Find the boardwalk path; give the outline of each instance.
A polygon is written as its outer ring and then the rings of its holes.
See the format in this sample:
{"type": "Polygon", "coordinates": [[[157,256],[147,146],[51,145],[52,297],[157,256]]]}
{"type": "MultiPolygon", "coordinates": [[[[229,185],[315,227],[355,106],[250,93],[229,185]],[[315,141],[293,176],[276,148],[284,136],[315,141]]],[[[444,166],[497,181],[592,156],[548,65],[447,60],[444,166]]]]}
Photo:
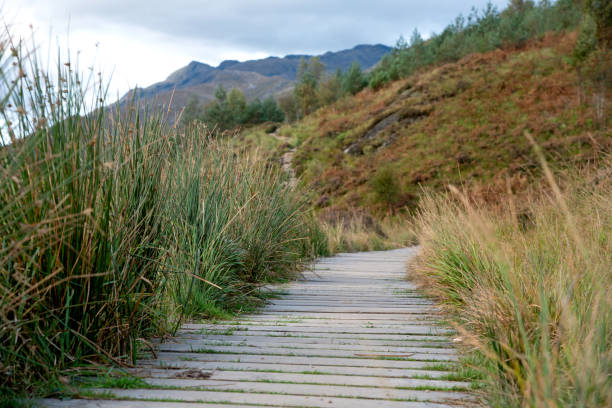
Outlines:
{"type": "Polygon", "coordinates": [[[303,280],[287,285],[281,298],[272,301],[260,314],[245,316],[231,324],[186,324],[175,341],[161,344],[158,359],[141,361],[138,372],[151,387],[140,389],[112,389],[107,396],[126,400],[95,400],[45,401],[49,407],[112,407],[191,408],[196,406],[226,408],[260,405],[291,407],[375,408],[444,407],[463,405],[470,397],[465,382],[445,380],[451,372],[442,369],[452,367],[458,356],[451,343],[452,332],[436,323],[435,306],[417,292],[413,284],[404,280],[405,263],[414,253],[413,248],[392,251],[346,254],[320,260],[312,271],[305,273],[303,280]]]}

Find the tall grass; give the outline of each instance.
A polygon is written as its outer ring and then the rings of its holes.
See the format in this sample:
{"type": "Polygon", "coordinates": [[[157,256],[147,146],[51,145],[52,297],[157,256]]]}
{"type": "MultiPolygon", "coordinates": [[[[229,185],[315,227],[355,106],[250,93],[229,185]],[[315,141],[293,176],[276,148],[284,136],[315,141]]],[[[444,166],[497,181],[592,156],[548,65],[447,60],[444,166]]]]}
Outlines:
{"type": "Polygon", "coordinates": [[[182,318],[223,310],[236,310],[256,283],[289,275],[327,245],[307,211],[300,194],[283,179],[279,169],[254,156],[233,152],[203,127],[179,131],[166,125],[163,115],[153,115],[135,105],[115,113],[105,108],[104,87],[96,75],[83,79],[71,63],[59,64],[55,72],[44,72],[36,55],[4,35],[0,39],[0,269],[0,396],[8,396],[17,392],[41,392],[83,364],[113,363],[126,365],[135,358],[141,339],[179,324],[182,318]]]}
{"type": "Polygon", "coordinates": [[[183,311],[192,316],[215,316],[224,309],[237,309],[247,302],[237,293],[245,293],[244,288],[260,282],[286,278],[303,264],[304,260],[326,252],[326,242],[312,216],[305,213],[306,195],[295,189],[278,166],[273,167],[256,152],[238,152],[229,148],[229,143],[202,137],[206,129],[197,125],[189,128],[181,136],[180,148],[170,167],[170,190],[166,195],[167,235],[174,238],[168,245],[172,252],[165,263],[173,270],[187,270],[193,273],[175,275],[171,280],[176,303],[184,307],[183,311]]]}
{"type": "Polygon", "coordinates": [[[544,198],[519,201],[510,199],[506,208],[488,209],[475,206],[459,193],[459,200],[430,196],[425,202],[420,219],[422,253],[411,271],[421,279],[429,291],[440,298],[455,318],[465,343],[484,358],[484,363],[476,368],[484,372],[490,383],[486,398],[491,406],[508,407],[570,407],[612,407],[612,268],[612,178],[609,172],[611,161],[607,159],[598,174],[571,178],[562,189],[547,169],[550,193],[544,198]]]}
{"type": "Polygon", "coordinates": [[[415,245],[417,240],[412,219],[408,216],[400,215],[390,216],[380,220],[375,220],[370,216],[358,211],[352,212],[341,212],[337,214],[329,214],[321,216],[321,229],[325,233],[328,248],[330,253],[388,250],[415,245]]]}

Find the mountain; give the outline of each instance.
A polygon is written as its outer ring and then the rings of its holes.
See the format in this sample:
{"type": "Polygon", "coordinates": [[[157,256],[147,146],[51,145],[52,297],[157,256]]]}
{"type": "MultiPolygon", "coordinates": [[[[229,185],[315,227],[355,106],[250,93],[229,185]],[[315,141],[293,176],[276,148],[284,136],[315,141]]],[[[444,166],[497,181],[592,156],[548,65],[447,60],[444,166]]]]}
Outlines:
{"type": "MultiPolygon", "coordinates": [[[[234,60],[226,60],[216,67],[195,61],[169,75],[165,80],[144,88],[137,88],[128,92],[118,103],[122,106],[133,97],[136,96],[152,107],[167,107],[171,100],[170,120],[174,120],[191,97],[196,96],[203,104],[213,100],[216,88],[221,85],[227,89],[238,88],[245,94],[247,100],[260,99],[279,94],[291,89],[296,78],[299,62],[302,58],[309,59],[312,55],[288,55],[284,57],[272,57],[241,62],[234,60]]],[[[377,44],[375,45],[358,45],[351,49],[325,53],[318,56],[326,67],[327,72],[334,72],[338,69],[345,70],[356,60],[364,70],[370,69],[386,54],[392,49],[388,46],[377,44]]]]}

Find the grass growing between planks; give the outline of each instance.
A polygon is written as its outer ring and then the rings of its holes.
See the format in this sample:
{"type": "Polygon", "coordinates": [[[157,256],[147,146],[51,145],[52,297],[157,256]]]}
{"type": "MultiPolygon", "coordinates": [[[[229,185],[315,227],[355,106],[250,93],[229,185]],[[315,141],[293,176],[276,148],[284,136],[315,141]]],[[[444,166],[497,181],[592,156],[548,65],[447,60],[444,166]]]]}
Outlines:
{"type": "Polygon", "coordinates": [[[186,317],[227,316],[258,298],[257,287],[261,282],[285,278],[326,248],[325,237],[307,210],[301,192],[288,184],[277,166],[268,164],[255,153],[248,155],[236,151],[202,127],[191,127],[180,131],[167,125],[163,117],[128,104],[117,114],[105,109],[104,89],[100,78],[81,76],[76,66],[66,62],[50,73],[42,70],[36,55],[3,33],[0,37],[0,381],[0,404],[15,404],[15,396],[44,394],[59,387],[82,366],[103,363],[121,364],[132,361],[148,336],[176,328],[186,317]]]}
{"type": "Polygon", "coordinates": [[[411,271],[421,279],[428,291],[441,299],[459,326],[464,343],[476,350],[483,362],[476,367],[490,384],[486,387],[488,404],[499,407],[612,406],[612,301],[609,294],[612,289],[612,191],[611,164],[610,158],[604,160],[598,173],[565,178],[562,190],[542,158],[542,164],[549,183],[548,196],[517,203],[510,201],[503,208],[489,209],[475,206],[459,193],[460,200],[430,197],[425,200],[420,218],[422,253],[411,271]]]}

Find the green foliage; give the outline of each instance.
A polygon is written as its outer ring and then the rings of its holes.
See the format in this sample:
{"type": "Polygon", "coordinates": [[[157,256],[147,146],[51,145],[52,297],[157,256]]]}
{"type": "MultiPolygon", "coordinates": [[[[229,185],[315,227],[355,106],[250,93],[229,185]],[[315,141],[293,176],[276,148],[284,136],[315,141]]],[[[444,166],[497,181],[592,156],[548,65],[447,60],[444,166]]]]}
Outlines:
{"type": "Polygon", "coordinates": [[[603,2],[595,0],[589,0],[584,3],[585,14],[581,22],[578,39],[572,55],[572,63],[578,74],[580,82],[580,95],[582,102],[585,102],[586,94],[590,93],[596,109],[596,121],[602,129],[606,126],[607,94],[612,82],[612,51],[610,47],[612,43],[612,5],[608,2],[603,2]]]}
{"type": "Polygon", "coordinates": [[[593,18],[596,26],[596,33],[595,33],[599,46],[604,49],[609,49],[612,45],[612,3],[608,0],[584,0],[584,4],[585,12],[593,18]]]}
{"type": "Polygon", "coordinates": [[[594,20],[590,15],[586,15],[581,22],[578,39],[572,55],[573,63],[578,69],[585,63],[597,48],[596,26],[594,20]]]}
{"type": "Polygon", "coordinates": [[[542,1],[535,5],[533,1],[519,0],[512,0],[504,11],[500,12],[490,3],[481,11],[474,8],[467,18],[460,15],[439,34],[433,35],[428,41],[423,41],[418,31],[414,31],[409,44],[401,38],[391,54],[385,56],[371,72],[368,78],[369,85],[376,89],[391,81],[406,77],[425,66],[455,61],[471,53],[490,51],[499,47],[522,46],[527,40],[538,37],[549,31],[565,30],[576,26],[580,20],[581,10],[572,0],[559,0],[555,2],[542,1]]]}
{"type": "Polygon", "coordinates": [[[242,125],[250,125],[268,122],[284,122],[285,115],[274,98],[270,96],[263,101],[256,99],[248,104],[244,95],[240,90],[235,88],[230,90],[229,94],[220,84],[215,93],[216,100],[207,105],[202,111],[199,106],[197,98],[191,98],[183,114],[183,124],[191,124],[195,121],[201,121],[218,130],[230,130],[242,125]]]}
{"type": "Polygon", "coordinates": [[[342,84],[342,88],[344,93],[353,95],[360,91],[367,85],[367,81],[358,62],[354,62],[343,76],[342,84]]]}
{"type": "Polygon", "coordinates": [[[279,97],[278,103],[280,108],[283,112],[288,122],[292,123],[298,119],[298,108],[296,99],[294,93],[288,93],[279,97]]]}
{"type": "Polygon", "coordinates": [[[397,180],[397,175],[393,168],[389,166],[385,166],[378,169],[370,181],[371,187],[375,195],[375,200],[379,203],[383,204],[390,209],[398,202],[401,196],[401,187],[397,180]]]}
{"type": "Polygon", "coordinates": [[[183,123],[191,123],[197,120],[200,114],[199,98],[193,94],[190,98],[183,112],[181,119],[183,123]]]}
{"type": "Polygon", "coordinates": [[[308,60],[302,58],[298,67],[297,82],[294,88],[293,98],[284,95],[281,105],[290,122],[304,117],[321,107],[335,102],[345,95],[354,95],[367,85],[367,80],[358,62],[354,61],[345,74],[339,69],[332,75],[324,75],[325,66],[320,61],[318,57],[314,57],[308,60]]]}
{"type": "Polygon", "coordinates": [[[344,93],[343,90],[343,74],[339,68],[334,75],[324,78],[320,83],[318,89],[318,93],[317,97],[319,102],[322,106],[328,105],[333,103],[342,97],[344,93]]]}
{"type": "MultiPolygon", "coordinates": [[[[241,300],[248,300],[255,283],[286,277],[322,249],[320,233],[304,206],[304,193],[289,185],[279,168],[256,156],[247,157],[214,140],[203,126],[189,125],[179,131],[167,125],[165,118],[130,104],[115,115],[104,108],[104,86],[82,77],[67,64],[59,64],[56,76],[40,70],[36,54],[16,48],[11,52],[0,46],[0,308],[0,400],[8,401],[19,392],[35,395],[56,384],[58,376],[74,374],[76,367],[89,362],[120,363],[135,360],[141,338],[165,331],[186,315],[222,313],[239,310],[241,300]],[[85,103],[95,99],[93,107],[85,103]]],[[[244,106],[239,94],[218,90],[219,101],[239,112],[244,106]]],[[[270,112],[270,101],[262,109],[270,112]]],[[[0,45],[11,44],[8,37],[0,45]]]]}
{"type": "Polygon", "coordinates": [[[303,117],[311,113],[320,106],[317,96],[317,89],[321,80],[325,67],[317,56],[306,61],[303,57],[300,61],[297,74],[297,81],[294,90],[294,95],[298,109],[298,117],[303,117]]]}

